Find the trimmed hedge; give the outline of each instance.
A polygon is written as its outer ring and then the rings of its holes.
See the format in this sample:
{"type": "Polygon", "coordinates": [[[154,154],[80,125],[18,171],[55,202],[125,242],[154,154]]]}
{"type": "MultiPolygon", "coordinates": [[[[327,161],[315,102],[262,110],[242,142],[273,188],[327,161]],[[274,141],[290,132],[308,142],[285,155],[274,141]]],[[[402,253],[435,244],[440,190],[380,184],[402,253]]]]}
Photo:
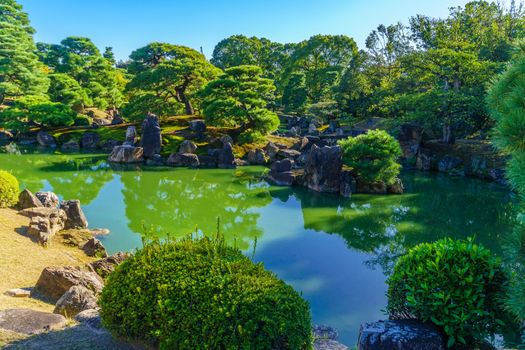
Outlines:
{"type": "Polygon", "coordinates": [[[14,176],[9,173],[5,171],[0,170],[0,208],[12,207],[18,203],[19,191],[19,185],[18,181],[14,176]]]}
{"type": "Polygon", "coordinates": [[[383,181],[388,184],[393,183],[399,174],[401,167],[397,162],[402,153],[401,148],[397,140],[386,132],[381,130],[370,130],[365,134],[359,135],[355,137],[350,137],[344,140],[340,140],[338,143],[341,147],[343,151],[343,163],[351,168],[356,172],[358,176],[369,182],[374,182],[383,181]]]}
{"type": "Polygon", "coordinates": [[[290,287],[272,273],[265,270],[262,264],[255,264],[236,249],[225,245],[222,240],[204,238],[197,240],[187,239],[173,243],[150,243],[118,267],[109,277],[99,301],[103,323],[114,335],[144,342],[162,349],[311,349],[311,322],[308,304],[290,287]]]}
{"type": "Polygon", "coordinates": [[[505,293],[508,277],[504,271],[499,259],[493,257],[490,251],[473,243],[471,239],[464,241],[444,239],[433,243],[424,243],[413,248],[397,261],[392,275],[388,280],[388,302],[387,311],[392,319],[415,318],[425,322],[430,321],[440,328],[447,337],[448,347],[476,344],[501,331],[505,321],[510,320],[507,313],[503,310],[502,299],[505,293]]]}

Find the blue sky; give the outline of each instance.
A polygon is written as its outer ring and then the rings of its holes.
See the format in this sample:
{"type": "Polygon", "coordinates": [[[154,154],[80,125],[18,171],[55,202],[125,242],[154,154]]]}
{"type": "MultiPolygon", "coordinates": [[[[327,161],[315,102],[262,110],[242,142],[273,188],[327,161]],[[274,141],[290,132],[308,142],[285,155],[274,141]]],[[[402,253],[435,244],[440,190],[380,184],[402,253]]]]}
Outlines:
{"type": "Polygon", "coordinates": [[[118,59],[125,59],[135,49],[153,41],[160,41],[184,45],[197,49],[201,47],[209,58],[216,43],[222,39],[234,34],[243,34],[249,36],[262,36],[278,42],[298,42],[316,34],[343,34],[353,37],[361,48],[369,32],[381,24],[389,24],[401,21],[407,24],[409,17],[418,13],[437,17],[446,16],[450,6],[463,6],[467,1],[459,0],[264,0],[77,0],[18,0],[29,14],[32,25],[37,30],[36,41],[57,43],[67,36],[85,36],[90,38],[101,48],[112,46],[118,59]]]}

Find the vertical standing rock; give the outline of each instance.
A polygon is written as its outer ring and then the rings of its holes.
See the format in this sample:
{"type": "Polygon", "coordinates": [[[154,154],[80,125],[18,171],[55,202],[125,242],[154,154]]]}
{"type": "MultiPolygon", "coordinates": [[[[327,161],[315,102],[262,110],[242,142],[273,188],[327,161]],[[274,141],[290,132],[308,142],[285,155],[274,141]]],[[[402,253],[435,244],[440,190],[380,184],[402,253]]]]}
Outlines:
{"type": "Polygon", "coordinates": [[[124,144],[124,146],[134,146],[137,140],[137,132],[135,126],[128,126],[128,127],[126,130],[126,138],[124,144]]]}
{"type": "Polygon", "coordinates": [[[142,136],[141,141],[144,152],[144,157],[149,158],[153,157],[156,154],[160,153],[161,149],[162,139],[161,134],[161,130],[158,116],[148,113],[148,114],[142,125],[142,136]]]}
{"type": "Polygon", "coordinates": [[[342,150],[339,146],[329,147],[328,146],[320,147],[313,145],[310,152],[305,168],[305,186],[317,192],[329,192],[336,193],[340,192],[341,175],[342,167],[342,150]]]}
{"type": "Polygon", "coordinates": [[[236,167],[235,162],[235,158],[233,154],[233,151],[231,143],[225,143],[223,147],[220,151],[218,155],[218,167],[227,169],[228,168],[234,168],[236,167]]]}
{"type": "Polygon", "coordinates": [[[61,202],[60,209],[64,210],[67,216],[67,219],[65,223],[65,229],[86,228],[88,227],[88,223],[83,211],[80,205],[80,200],[68,200],[61,202]]]}

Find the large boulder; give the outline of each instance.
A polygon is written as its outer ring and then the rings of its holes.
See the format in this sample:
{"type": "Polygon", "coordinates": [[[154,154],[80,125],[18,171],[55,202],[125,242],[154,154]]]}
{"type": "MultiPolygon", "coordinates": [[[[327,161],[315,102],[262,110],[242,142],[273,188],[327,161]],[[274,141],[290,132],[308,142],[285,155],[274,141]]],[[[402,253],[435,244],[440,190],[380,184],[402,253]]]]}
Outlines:
{"type": "Polygon", "coordinates": [[[224,144],[218,155],[218,167],[227,169],[228,168],[234,168],[236,167],[235,162],[235,158],[233,154],[233,151],[232,144],[228,142],[224,144]]]}
{"type": "Polygon", "coordinates": [[[317,192],[325,192],[338,193],[340,190],[342,163],[342,150],[339,146],[327,147],[329,146],[319,147],[313,144],[305,167],[305,186],[317,192]]]}
{"type": "Polygon", "coordinates": [[[255,165],[264,165],[268,163],[268,158],[265,153],[262,149],[253,149],[255,150],[250,150],[247,155],[247,159],[250,164],[255,165]]]}
{"type": "Polygon", "coordinates": [[[190,153],[176,153],[170,155],[167,161],[168,166],[181,167],[198,168],[200,164],[199,159],[199,158],[196,154],[190,153]]]}
{"type": "Polygon", "coordinates": [[[189,122],[189,126],[190,130],[194,132],[201,133],[206,131],[207,127],[204,121],[205,120],[193,120],[189,122]]]}
{"type": "Polygon", "coordinates": [[[105,278],[114,271],[116,267],[126,260],[130,255],[129,253],[119,252],[113,255],[96,261],[89,264],[88,267],[98,274],[100,277],[105,278]]]}
{"type": "Polygon", "coordinates": [[[30,191],[28,189],[24,189],[20,194],[19,197],[19,201],[17,207],[20,210],[31,208],[39,207],[43,207],[43,205],[41,201],[30,191]]]}
{"type": "Polygon", "coordinates": [[[269,162],[272,162],[276,160],[277,154],[279,151],[279,147],[272,142],[269,142],[264,148],[264,150],[268,157],[269,162]]]}
{"type": "Polygon", "coordinates": [[[293,149],[280,149],[277,154],[278,158],[284,159],[286,158],[295,159],[297,158],[302,154],[298,151],[293,149]]]}
{"type": "Polygon", "coordinates": [[[161,130],[158,116],[149,112],[142,124],[142,131],[141,144],[144,150],[144,157],[148,158],[152,157],[156,154],[159,154],[161,150],[162,142],[161,130]]]}
{"type": "Polygon", "coordinates": [[[6,330],[13,332],[30,335],[33,335],[63,328],[67,325],[67,319],[61,315],[50,313],[37,311],[30,309],[7,309],[0,311],[0,328],[6,330]]]}
{"type": "Polygon", "coordinates": [[[37,134],[36,138],[39,145],[43,147],[50,148],[55,148],[56,146],[56,142],[54,138],[48,133],[44,131],[39,131],[37,134]]]}
{"type": "Polygon", "coordinates": [[[392,184],[387,185],[387,192],[391,194],[403,194],[404,192],[404,186],[401,180],[402,179],[396,178],[392,184]]]}
{"type": "Polygon", "coordinates": [[[103,283],[96,273],[83,271],[77,268],[69,266],[63,267],[46,267],[42,272],[32,292],[33,295],[41,295],[53,302],[56,303],[61,296],[65,293],[73,286],[82,286],[92,291],[96,296],[100,293],[104,287],[103,283]]]}
{"type": "Polygon", "coordinates": [[[55,193],[48,191],[40,191],[35,193],[35,196],[39,199],[43,206],[50,208],[57,208],[59,204],[60,201],[58,197],[55,193]]]}
{"type": "Polygon", "coordinates": [[[86,132],[81,136],[80,143],[80,147],[84,149],[94,150],[94,149],[98,148],[101,139],[99,134],[94,132],[86,132]]]}
{"type": "Polygon", "coordinates": [[[94,293],[90,290],[82,286],[76,285],[71,287],[68,291],[61,296],[56,303],[53,313],[62,315],[68,317],[74,317],[79,313],[86,310],[95,309],[97,306],[97,299],[94,293]]]}
{"type": "Polygon", "coordinates": [[[197,149],[197,145],[193,142],[189,140],[185,140],[180,144],[179,149],[179,153],[193,154],[195,153],[197,149]]]}
{"type": "Polygon", "coordinates": [[[217,163],[218,161],[217,156],[211,155],[207,154],[209,155],[198,155],[199,165],[199,167],[210,168],[215,168],[217,167],[217,163]]]}
{"type": "Polygon", "coordinates": [[[14,139],[14,135],[10,132],[6,130],[0,130],[0,142],[8,142],[13,140],[14,139]]]}
{"type": "Polygon", "coordinates": [[[358,343],[358,350],[383,350],[387,349],[406,350],[446,350],[443,338],[435,326],[430,324],[426,324],[413,320],[388,320],[369,323],[366,323],[360,327],[358,343]]]}
{"type": "Polygon", "coordinates": [[[138,163],[144,161],[143,154],[143,147],[136,147],[123,145],[115,147],[109,156],[108,161],[116,163],[138,163]]]}
{"type": "Polygon", "coordinates": [[[289,159],[286,159],[272,163],[270,171],[266,177],[268,181],[276,185],[281,186],[293,186],[296,182],[296,176],[297,176],[296,172],[292,171],[293,165],[293,161],[289,159]]]}
{"type": "Polygon", "coordinates": [[[80,200],[69,200],[61,202],[60,209],[65,211],[67,218],[64,229],[84,228],[88,228],[88,223],[84,213],[80,205],[80,200]]]}

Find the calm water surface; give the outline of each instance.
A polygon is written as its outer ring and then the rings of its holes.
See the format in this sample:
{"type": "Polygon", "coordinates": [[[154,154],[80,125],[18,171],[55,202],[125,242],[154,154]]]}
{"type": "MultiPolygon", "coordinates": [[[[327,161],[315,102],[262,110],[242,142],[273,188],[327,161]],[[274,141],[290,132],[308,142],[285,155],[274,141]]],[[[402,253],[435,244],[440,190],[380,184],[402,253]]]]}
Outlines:
{"type": "Polygon", "coordinates": [[[465,238],[471,235],[498,254],[506,234],[510,230],[511,200],[508,190],[497,185],[476,180],[425,174],[403,173],[407,193],[400,196],[355,195],[349,200],[332,195],[312,193],[304,189],[271,186],[259,178],[265,169],[261,167],[248,167],[235,170],[197,170],[162,168],[117,167],[108,165],[105,160],[107,156],[85,155],[42,154],[23,152],[19,154],[0,153],[0,168],[12,171],[23,185],[33,191],[52,190],[65,199],[80,199],[91,228],[109,228],[112,234],[101,239],[111,254],[120,250],[129,251],[141,246],[143,232],[180,237],[197,230],[211,234],[215,232],[218,216],[221,230],[229,242],[237,246],[301,292],[311,305],[313,320],[316,324],[327,324],[339,329],[340,340],[348,345],[355,344],[360,323],[385,318],[381,311],[385,306],[386,276],[396,257],[415,244],[445,237],[465,238]]]}

